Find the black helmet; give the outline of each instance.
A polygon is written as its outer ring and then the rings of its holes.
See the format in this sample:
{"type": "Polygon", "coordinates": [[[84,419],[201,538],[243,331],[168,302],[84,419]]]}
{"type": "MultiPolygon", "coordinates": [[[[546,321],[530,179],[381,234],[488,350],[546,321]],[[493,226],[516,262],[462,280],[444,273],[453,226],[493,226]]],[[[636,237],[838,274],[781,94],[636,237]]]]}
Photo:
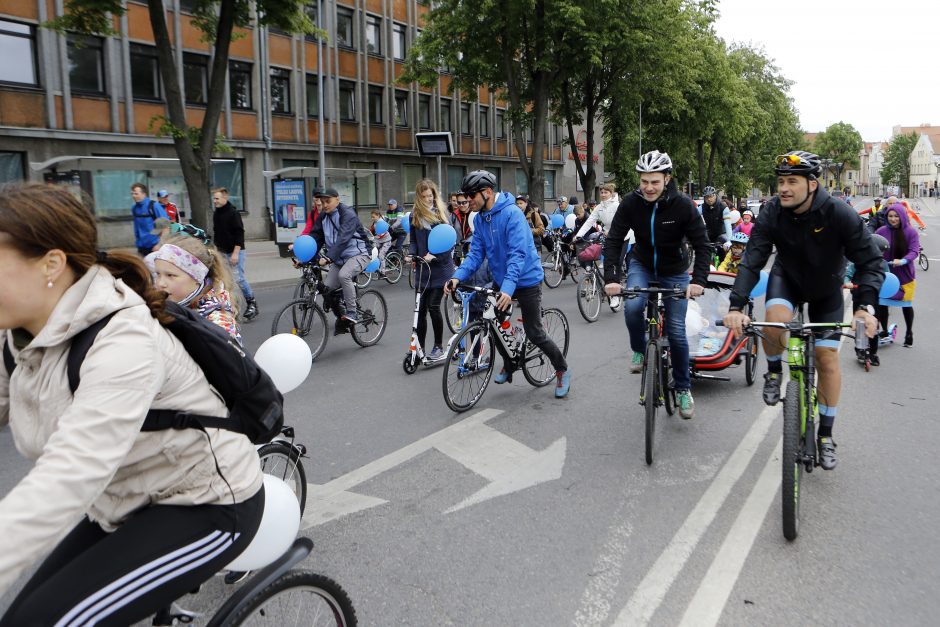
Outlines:
{"type": "Polygon", "coordinates": [[[466,193],[477,192],[485,188],[495,189],[496,185],[496,177],[491,173],[485,170],[475,170],[465,176],[461,184],[461,190],[466,193]]]}
{"type": "Polygon", "coordinates": [[[816,178],[821,171],[821,165],[819,157],[812,153],[797,150],[789,152],[776,158],[776,163],[775,172],[778,176],[797,175],[816,178]]]}
{"type": "Polygon", "coordinates": [[[889,243],[887,239],[881,235],[877,234],[873,234],[871,237],[880,251],[883,252],[887,250],[889,246],[889,243]]]}

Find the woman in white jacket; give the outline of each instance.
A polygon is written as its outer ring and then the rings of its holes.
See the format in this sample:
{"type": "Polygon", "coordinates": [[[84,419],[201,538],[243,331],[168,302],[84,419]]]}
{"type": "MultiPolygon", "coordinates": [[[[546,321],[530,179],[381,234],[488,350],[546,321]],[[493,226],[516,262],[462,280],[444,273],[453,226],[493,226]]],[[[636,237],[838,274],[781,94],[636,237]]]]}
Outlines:
{"type": "Polygon", "coordinates": [[[15,362],[12,373],[0,362],[0,427],[9,424],[17,449],[36,464],[0,503],[0,595],[38,561],[47,556],[7,610],[0,625],[129,624],[146,617],[217,573],[245,548],[256,533],[264,503],[261,471],[249,439],[230,431],[185,429],[141,433],[140,428],[149,409],[179,409],[202,415],[226,416],[228,412],[182,344],[163,325],[166,293],[155,291],[145,264],[132,254],[97,252],[95,217],[65,189],[30,183],[0,190],[0,349],[7,347],[15,362]],[[111,314],[115,314],[97,336],[81,365],[79,386],[72,395],[66,377],[67,354],[75,334],[111,314]]]}
{"type": "MultiPolygon", "coordinates": [[[[582,238],[599,223],[602,227],[603,232],[606,236],[621,201],[614,183],[607,183],[600,186],[599,193],[601,200],[576,234],[576,239],[582,238]]],[[[628,245],[624,247],[624,256],[628,246],[632,246],[634,242],[634,235],[631,228],[624,241],[628,245]]],[[[616,310],[621,302],[620,297],[612,297],[610,303],[611,309],[616,310]]]]}

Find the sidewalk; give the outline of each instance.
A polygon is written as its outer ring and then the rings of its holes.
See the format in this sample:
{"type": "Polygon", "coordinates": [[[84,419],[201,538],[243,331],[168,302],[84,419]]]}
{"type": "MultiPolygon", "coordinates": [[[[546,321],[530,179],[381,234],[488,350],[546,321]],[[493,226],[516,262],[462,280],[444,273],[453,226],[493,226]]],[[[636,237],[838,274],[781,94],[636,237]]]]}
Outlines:
{"type": "Polygon", "coordinates": [[[277,244],[270,240],[249,240],[246,244],[245,272],[247,280],[253,289],[275,287],[295,284],[300,277],[300,271],[294,268],[289,258],[280,257],[277,244]]]}

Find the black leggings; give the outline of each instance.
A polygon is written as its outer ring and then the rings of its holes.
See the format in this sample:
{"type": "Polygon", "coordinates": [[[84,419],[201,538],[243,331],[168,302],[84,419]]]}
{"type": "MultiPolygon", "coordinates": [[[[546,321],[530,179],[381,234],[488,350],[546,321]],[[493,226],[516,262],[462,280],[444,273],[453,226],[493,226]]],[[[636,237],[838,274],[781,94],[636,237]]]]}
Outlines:
{"type": "Polygon", "coordinates": [[[419,311],[417,331],[418,339],[425,352],[430,352],[425,342],[427,330],[427,314],[430,314],[431,321],[434,337],[434,346],[442,347],[443,325],[444,324],[441,309],[441,303],[443,295],[443,287],[438,288],[429,288],[423,291],[419,311]]]}
{"type": "MultiPolygon", "coordinates": [[[[876,316],[880,323],[881,329],[884,333],[888,333],[889,319],[889,308],[885,306],[879,305],[876,309],[876,316]]],[[[912,306],[910,307],[901,307],[902,312],[906,328],[906,335],[912,335],[914,316],[914,310],[912,306]]]]}
{"type": "Polygon", "coordinates": [[[63,625],[127,625],[145,619],[197,587],[222,569],[244,550],[255,535],[264,506],[264,488],[256,496],[236,505],[152,506],[135,513],[113,533],[107,533],[96,523],[84,518],[57,546],[23,588],[0,621],[0,626],[52,625],[61,620],[63,625]]]}

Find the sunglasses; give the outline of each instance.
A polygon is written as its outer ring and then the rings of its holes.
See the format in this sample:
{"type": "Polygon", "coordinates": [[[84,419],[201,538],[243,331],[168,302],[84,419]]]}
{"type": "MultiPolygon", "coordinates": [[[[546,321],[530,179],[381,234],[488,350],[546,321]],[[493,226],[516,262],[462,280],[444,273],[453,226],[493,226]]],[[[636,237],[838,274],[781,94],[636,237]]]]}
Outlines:
{"type": "Polygon", "coordinates": [[[467,198],[472,200],[472,199],[476,197],[477,194],[482,193],[479,191],[467,191],[466,194],[467,198]]]}
{"type": "Polygon", "coordinates": [[[786,164],[791,166],[795,166],[804,162],[798,155],[789,154],[787,155],[781,155],[777,156],[775,160],[777,165],[781,165],[786,164]]]}
{"type": "Polygon", "coordinates": [[[456,201],[456,203],[458,206],[463,205],[468,205],[469,203],[469,201],[465,200],[463,201],[456,201]]]}

